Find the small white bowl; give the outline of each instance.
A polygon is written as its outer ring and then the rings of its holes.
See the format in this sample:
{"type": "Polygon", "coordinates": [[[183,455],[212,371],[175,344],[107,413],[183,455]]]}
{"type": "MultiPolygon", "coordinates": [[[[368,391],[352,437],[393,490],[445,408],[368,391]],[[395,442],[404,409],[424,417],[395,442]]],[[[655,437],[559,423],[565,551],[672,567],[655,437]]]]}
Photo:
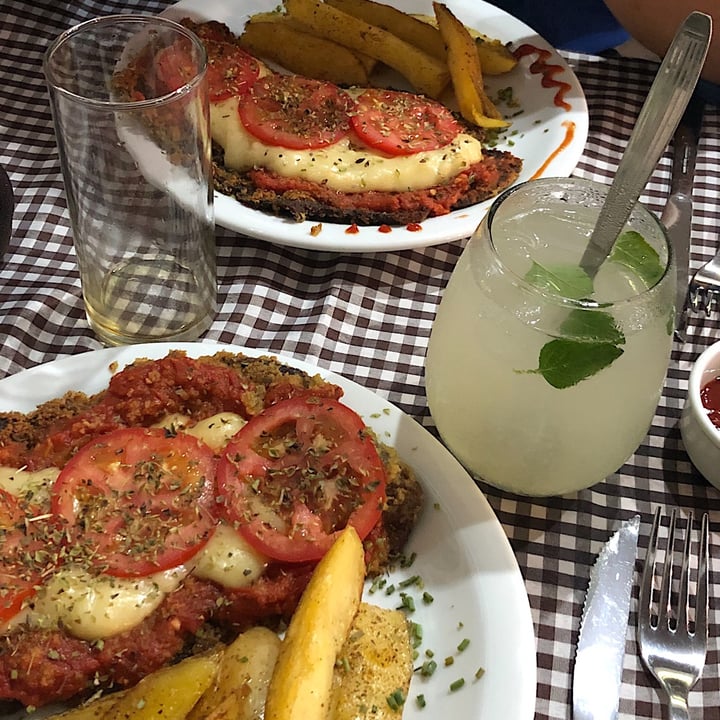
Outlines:
{"type": "Polygon", "coordinates": [[[690,374],[688,392],[680,422],[680,431],[685,448],[692,462],[697,469],[711,484],[720,490],[720,430],[711,422],[701,400],[700,393],[702,388],[711,380],[720,375],[720,342],[716,342],[704,351],[696,361],[690,374]]]}

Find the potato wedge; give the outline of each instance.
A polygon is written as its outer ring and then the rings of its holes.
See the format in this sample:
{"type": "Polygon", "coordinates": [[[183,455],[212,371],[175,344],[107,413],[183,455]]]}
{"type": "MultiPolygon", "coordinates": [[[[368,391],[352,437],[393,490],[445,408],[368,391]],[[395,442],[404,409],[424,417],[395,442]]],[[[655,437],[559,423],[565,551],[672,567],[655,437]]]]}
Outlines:
{"type": "Polygon", "coordinates": [[[450,74],[445,63],[385,30],[339,10],[319,0],[285,0],[285,7],[288,15],[312,29],[313,33],[369,55],[402,74],[417,92],[425,94],[433,98],[438,98],[449,82],[450,74]]]}
{"type": "Polygon", "coordinates": [[[241,634],[228,646],[223,654],[214,683],[209,687],[189,714],[187,720],[200,720],[232,718],[232,720],[254,720],[262,716],[268,688],[277,659],[281,643],[276,633],[264,627],[254,627],[241,634]]]}
{"type": "Polygon", "coordinates": [[[492,76],[501,75],[513,70],[518,63],[517,59],[505,44],[500,41],[475,32],[469,29],[470,34],[474,37],[476,49],[480,60],[483,74],[492,76]]]}
{"type": "Polygon", "coordinates": [[[123,691],[102,696],[94,700],[91,700],[75,708],[68,710],[57,715],[53,715],[47,720],[102,720],[115,716],[110,714],[112,709],[128,691],[123,691]]]}
{"type": "Polygon", "coordinates": [[[503,128],[509,125],[485,93],[481,66],[474,41],[462,22],[442,3],[434,2],[433,7],[436,14],[439,29],[447,48],[447,60],[457,101],[461,114],[467,121],[484,128],[503,128]]]}
{"type": "MultiPolygon", "coordinates": [[[[246,25],[256,22],[274,22],[281,23],[294,28],[307,34],[313,34],[311,28],[301,23],[295,18],[288,15],[283,11],[274,10],[269,12],[255,13],[248,18],[246,25]]],[[[363,52],[349,48],[344,48],[353,54],[364,66],[369,75],[376,66],[378,61],[363,52]]],[[[335,45],[345,46],[338,43],[335,45]]]]}
{"type": "Polygon", "coordinates": [[[290,72],[317,79],[329,81],[339,85],[350,85],[367,86],[369,82],[367,68],[358,56],[351,50],[333,41],[307,33],[282,19],[284,16],[278,15],[276,19],[266,22],[254,21],[247,24],[239,39],[239,44],[253,55],[276,63],[290,72]]]}
{"type": "MultiPolygon", "coordinates": [[[[506,45],[500,40],[489,36],[471,27],[466,25],[468,32],[475,42],[481,65],[483,75],[500,75],[511,71],[518,63],[517,59],[506,45]]],[[[414,14],[413,17],[437,29],[437,19],[433,16],[422,14],[414,14]]],[[[446,57],[445,45],[443,41],[443,58],[446,57]]]]}
{"type": "Polygon", "coordinates": [[[436,58],[444,61],[446,56],[445,44],[437,28],[425,22],[421,19],[388,5],[370,0],[325,0],[326,3],[346,13],[363,20],[368,23],[388,31],[397,37],[411,44],[436,58]]]}
{"type": "Polygon", "coordinates": [[[340,652],[333,679],[333,687],[329,720],[397,720],[399,713],[387,701],[399,691],[406,699],[413,671],[412,650],[408,624],[405,614],[397,610],[389,610],[362,602],[350,628],[347,640],[340,652]]]}
{"type": "Polygon", "coordinates": [[[334,666],[360,602],[365,574],[364,552],[362,544],[354,528],[349,526],[342,533],[316,568],[286,632],[269,689],[265,709],[265,720],[326,720],[331,695],[334,666]]]}
{"type": "Polygon", "coordinates": [[[102,716],[116,720],[184,720],[197,701],[212,683],[222,654],[217,651],[187,658],[179,663],[162,669],[144,678],[135,686],[126,691],[116,704],[112,706],[110,715],[102,716]]]}

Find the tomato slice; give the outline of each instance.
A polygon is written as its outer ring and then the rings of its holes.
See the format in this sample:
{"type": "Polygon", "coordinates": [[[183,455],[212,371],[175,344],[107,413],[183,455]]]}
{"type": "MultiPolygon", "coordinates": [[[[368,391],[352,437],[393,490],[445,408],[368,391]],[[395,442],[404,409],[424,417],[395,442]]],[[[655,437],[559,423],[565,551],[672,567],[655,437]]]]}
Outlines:
{"type": "MultiPolygon", "coordinates": [[[[260,65],[256,59],[236,45],[226,41],[207,39],[203,41],[208,56],[207,71],[208,95],[210,102],[218,102],[234,96],[245,95],[260,76],[260,65]]],[[[169,93],[183,86],[194,77],[196,70],[191,58],[188,40],[179,40],[172,45],[158,52],[155,59],[158,80],[169,93]]]]}
{"type": "Polygon", "coordinates": [[[183,38],[178,40],[170,46],[162,49],[155,55],[155,64],[157,77],[162,87],[168,92],[172,92],[182,87],[196,75],[196,65],[192,60],[190,41],[183,38]]]}
{"type": "Polygon", "coordinates": [[[352,128],[363,143],[393,156],[414,154],[419,152],[436,150],[450,143],[461,131],[461,126],[449,110],[441,104],[421,96],[410,93],[380,89],[367,89],[357,99],[356,112],[351,118],[352,128]]]}
{"type": "Polygon", "coordinates": [[[53,541],[57,539],[51,529],[48,514],[0,488],[0,545],[2,549],[0,556],[0,622],[5,622],[15,616],[21,609],[25,600],[35,594],[36,589],[47,572],[58,565],[60,561],[60,554],[47,549],[54,546],[53,541]]]}
{"type": "Polygon", "coordinates": [[[210,102],[219,102],[231,97],[245,95],[259,78],[260,66],[257,60],[239,47],[229,42],[205,40],[205,45],[208,56],[208,67],[207,71],[209,98],[210,102]]]}
{"type": "Polygon", "coordinates": [[[254,548],[273,559],[292,563],[318,560],[323,556],[346,525],[353,525],[361,538],[365,538],[380,518],[385,497],[385,470],[374,444],[368,435],[361,418],[348,407],[333,399],[299,396],[278,402],[250,420],[232,439],[218,465],[218,493],[222,500],[220,511],[254,548]]]}
{"type": "Polygon", "coordinates": [[[350,133],[350,122],[349,113],[354,109],[354,102],[350,96],[332,83],[290,75],[275,74],[261,78],[253,87],[245,102],[239,104],[238,109],[241,121],[247,131],[266,144],[294,149],[311,149],[324,147],[335,143],[350,133]]]}
{"type": "Polygon", "coordinates": [[[67,522],[68,554],[82,562],[91,562],[95,568],[110,575],[125,577],[140,577],[178,566],[191,558],[207,541],[216,526],[214,489],[215,461],[212,450],[198,439],[182,433],[173,435],[160,428],[125,428],[110,432],[85,445],[67,464],[55,481],[52,500],[53,511],[67,522]]]}

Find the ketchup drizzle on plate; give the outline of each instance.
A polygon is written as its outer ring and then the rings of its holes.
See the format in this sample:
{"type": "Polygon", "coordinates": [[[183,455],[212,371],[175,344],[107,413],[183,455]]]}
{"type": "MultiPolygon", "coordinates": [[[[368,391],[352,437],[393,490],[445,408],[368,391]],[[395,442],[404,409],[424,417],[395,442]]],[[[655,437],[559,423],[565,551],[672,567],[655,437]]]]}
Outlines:
{"type": "Polygon", "coordinates": [[[536,179],[544,174],[545,171],[549,165],[559,154],[563,150],[571,143],[574,136],[575,127],[576,127],[574,122],[567,120],[562,122],[562,125],[565,129],[565,135],[563,139],[560,143],[546,159],[536,172],[532,175],[531,179],[536,179]]]}
{"type": "Polygon", "coordinates": [[[540,48],[530,44],[522,44],[513,53],[518,60],[523,57],[535,54],[539,57],[529,67],[531,73],[543,75],[541,83],[543,87],[548,88],[556,87],[557,89],[554,99],[554,104],[568,111],[572,109],[570,104],[564,98],[565,94],[572,88],[569,83],[556,79],[555,76],[564,72],[564,68],[560,65],[547,63],[547,59],[551,56],[551,51],[540,48]]]}

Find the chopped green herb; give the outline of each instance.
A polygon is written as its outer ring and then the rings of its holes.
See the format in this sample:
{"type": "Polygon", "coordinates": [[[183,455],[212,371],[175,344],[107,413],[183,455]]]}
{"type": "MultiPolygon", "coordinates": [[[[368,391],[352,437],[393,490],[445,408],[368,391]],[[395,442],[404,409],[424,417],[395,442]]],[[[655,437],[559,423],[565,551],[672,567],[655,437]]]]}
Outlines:
{"type": "Polygon", "coordinates": [[[465,682],[464,678],[460,678],[451,683],[450,686],[450,692],[454,692],[458,690],[464,686],[465,682]]]}
{"type": "Polygon", "coordinates": [[[415,607],[414,599],[406,593],[400,593],[401,599],[401,605],[397,609],[407,610],[410,612],[414,612],[416,608],[415,607]]]}
{"type": "Polygon", "coordinates": [[[426,700],[424,694],[420,694],[416,696],[416,704],[418,708],[422,709],[426,707],[426,700]]]}
{"type": "Polygon", "coordinates": [[[461,642],[457,647],[458,652],[463,652],[469,646],[470,642],[471,641],[467,638],[466,638],[461,641],[461,642]]]}
{"type": "Polygon", "coordinates": [[[392,710],[397,712],[402,708],[405,702],[405,696],[403,691],[400,687],[392,693],[387,697],[387,703],[392,710]]]}

